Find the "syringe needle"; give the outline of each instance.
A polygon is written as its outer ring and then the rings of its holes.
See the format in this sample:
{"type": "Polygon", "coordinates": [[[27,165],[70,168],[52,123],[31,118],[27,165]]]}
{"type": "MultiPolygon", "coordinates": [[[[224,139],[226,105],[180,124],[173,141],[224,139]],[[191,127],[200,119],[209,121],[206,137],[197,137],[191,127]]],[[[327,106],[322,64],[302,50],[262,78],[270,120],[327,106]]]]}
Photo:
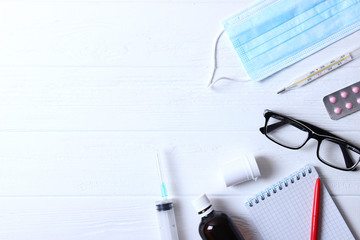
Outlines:
{"type": "Polygon", "coordinates": [[[159,154],[158,153],[156,154],[157,158],[157,163],[159,175],[161,183],[161,193],[163,198],[167,198],[168,195],[167,192],[164,181],[163,177],[162,170],[159,157],[159,154]]]}
{"type": "Polygon", "coordinates": [[[160,154],[156,153],[157,163],[158,172],[160,179],[161,182],[163,182],[163,179],[161,169],[159,157],[159,155],[160,154]]]}

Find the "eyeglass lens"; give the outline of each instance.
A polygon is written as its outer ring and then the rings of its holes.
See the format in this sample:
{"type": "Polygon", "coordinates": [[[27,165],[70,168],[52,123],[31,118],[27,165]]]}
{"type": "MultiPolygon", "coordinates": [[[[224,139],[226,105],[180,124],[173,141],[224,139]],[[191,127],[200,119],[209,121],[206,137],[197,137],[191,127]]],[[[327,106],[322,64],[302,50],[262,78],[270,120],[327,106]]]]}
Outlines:
{"type": "Polygon", "coordinates": [[[351,168],[359,161],[360,155],[359,153],[354,151],[350,149],[344,144],[334,141],[331,139],[324,139],[319,146],[318,153],[320,159],[325,162],[333,166],[344,169],[349,169],[351,168]]]}
{"type": "Polygon", "coordinates": [[[305,143],[309,136],[309,132],[300,125],[286,118],[279,116],[271,116],[268,120],[265,130],[268,137],[279,144],[291,148],[299,148],[305,143]]]}

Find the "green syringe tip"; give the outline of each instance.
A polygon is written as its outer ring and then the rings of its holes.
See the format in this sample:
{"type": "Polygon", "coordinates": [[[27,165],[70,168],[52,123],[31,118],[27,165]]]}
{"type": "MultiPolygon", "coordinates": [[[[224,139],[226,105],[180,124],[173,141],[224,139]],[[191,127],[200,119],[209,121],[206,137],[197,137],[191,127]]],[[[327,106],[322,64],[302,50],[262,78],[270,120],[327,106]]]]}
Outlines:
{"type": "Polygon", "coordinates": [[[168,196],[166,188],[164,183],[162,181],[161,188],[161,194],[163,198],[166,198],[168,196]]]}

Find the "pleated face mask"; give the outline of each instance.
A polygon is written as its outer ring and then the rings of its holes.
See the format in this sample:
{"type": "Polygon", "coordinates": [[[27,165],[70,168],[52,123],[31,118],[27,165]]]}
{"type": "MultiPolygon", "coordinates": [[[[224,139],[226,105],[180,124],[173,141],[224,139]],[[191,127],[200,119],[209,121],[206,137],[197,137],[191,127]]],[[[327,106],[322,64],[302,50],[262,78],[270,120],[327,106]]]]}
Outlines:
{"type": "Polygon", "coordinates": [[[224,21],[224,28],[230,39],[249,77],[255,81],[262,80],[296,62],[339,40],[344,37],[360,29],[360,0],[264,0],[242,12],[224,21]]]}

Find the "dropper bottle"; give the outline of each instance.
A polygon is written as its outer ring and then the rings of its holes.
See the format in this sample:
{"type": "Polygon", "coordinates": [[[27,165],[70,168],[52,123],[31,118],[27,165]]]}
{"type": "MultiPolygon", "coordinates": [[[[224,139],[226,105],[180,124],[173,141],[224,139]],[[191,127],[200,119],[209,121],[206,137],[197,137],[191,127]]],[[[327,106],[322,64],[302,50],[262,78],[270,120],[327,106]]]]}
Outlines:
{"type": "Polygon", "coordinates": [[[157,162],[159,174],[161,182],[161,191],[162,199],[160,200],[155,202],[160,230],[161,239],[164,240],[178,240],[177,225],[176,227],[175,215],[173,205],[173,200],[169,199],[164,181],[161,167],[159,158],[157,153],[157,162]]]}
{"type": "Polygon", "coordinates": [[[241,234],[237,227],[230,217],[226,214],[222,212],[214,210],[211,203],[205,193],[198,198],[193,201],[193,205],[200,216],[201,220],[199,227],[199,234],[203,240],[244,240],[244,238],[241,234]]]}

